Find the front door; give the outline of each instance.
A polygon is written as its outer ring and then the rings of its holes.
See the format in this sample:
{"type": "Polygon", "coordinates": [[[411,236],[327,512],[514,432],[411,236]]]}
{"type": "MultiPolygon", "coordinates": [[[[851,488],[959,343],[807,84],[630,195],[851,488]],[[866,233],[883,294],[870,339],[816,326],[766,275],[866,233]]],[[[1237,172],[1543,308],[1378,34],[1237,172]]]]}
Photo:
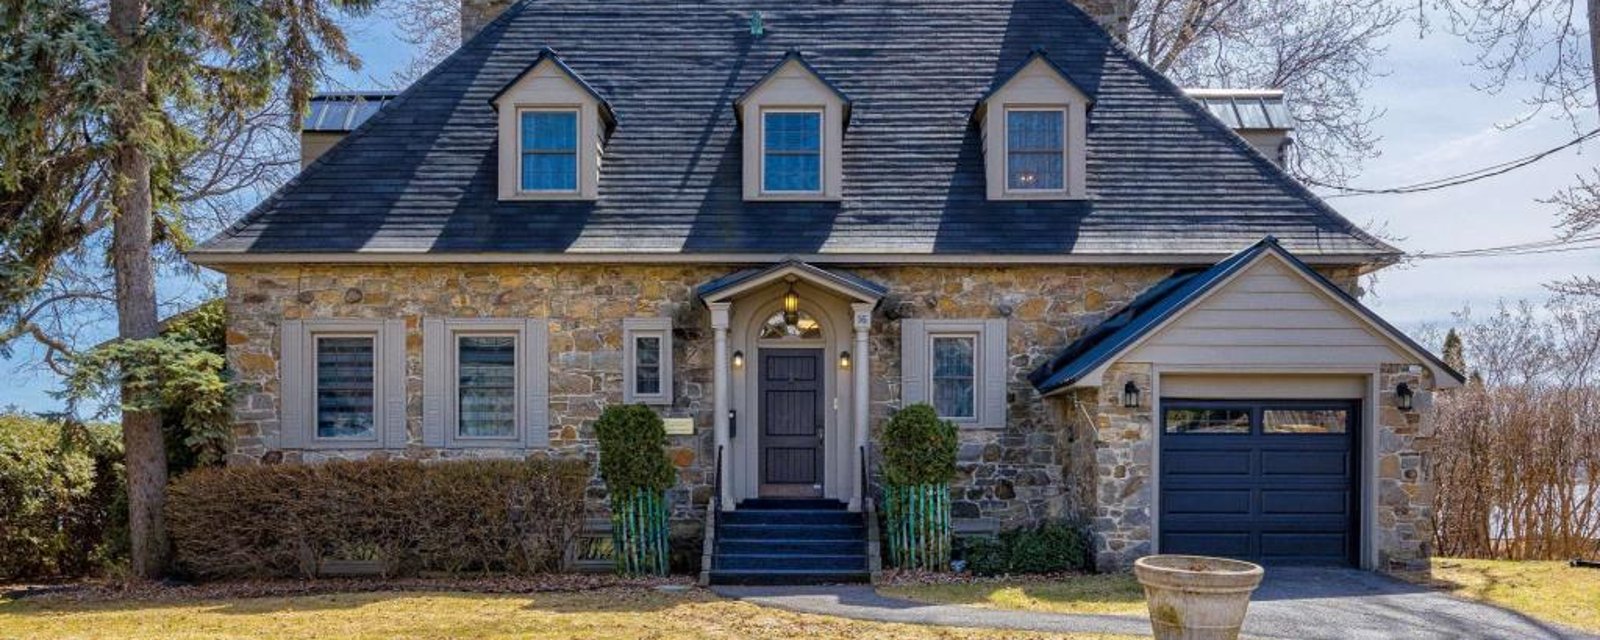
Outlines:
{"type": "Polygon", "coordinates": [[[824,398],[823,351],[819,349],[761,349],[759,366],[760,438],[760,494],[764,497],[820,497],[822,492],[824,417],[824,398]]]}

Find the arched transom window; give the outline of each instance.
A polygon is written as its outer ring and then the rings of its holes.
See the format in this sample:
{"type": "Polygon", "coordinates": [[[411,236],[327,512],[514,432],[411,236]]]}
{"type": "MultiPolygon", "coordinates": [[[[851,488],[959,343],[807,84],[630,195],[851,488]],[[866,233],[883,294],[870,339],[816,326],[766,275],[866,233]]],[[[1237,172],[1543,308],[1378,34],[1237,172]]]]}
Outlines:
{"type": "Polygon", "coordinates": [[[792,324],[787,323],[782,310],[772,314],[764,323],[760,331],[760,339],[820,339],[822,335],[820,325],[813,316],[803,310],[799,310],[796,323],[792,324]]]}

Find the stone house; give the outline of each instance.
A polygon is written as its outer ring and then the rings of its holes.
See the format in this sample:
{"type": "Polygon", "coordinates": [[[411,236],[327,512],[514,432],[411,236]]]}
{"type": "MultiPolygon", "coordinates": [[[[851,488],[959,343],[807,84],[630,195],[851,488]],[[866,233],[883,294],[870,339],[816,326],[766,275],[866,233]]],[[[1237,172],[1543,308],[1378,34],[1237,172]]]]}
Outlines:
{"type": "Polygon", "coordinates": [[[669,421],[677,514],[692,522],[721,507],[707,567],[712,580],[826,581],[863,576],[875,430],[899,406],[926,401],[961,428],[960,468],[951,506],[960,532],[989,532],[1058,518],[1089,523],[1097,565],[1114,569],[1153,551],[1390,568],[1424,563],[1430,551],[1429,425],[1420,417],[1432,390],[1460,384],[1460,376],[1358,302],[1360,277],[1397,261],[1401,252],[1353,225],[1276,166],[1288,127],[1280,93],[1186,93],[1107,36],[1123,3],[1046,0],[674,1],[669,0],[467,2],[462,48],[398,96],[325,98],[307,119],[309,166],[242,220],[190,253],[193,260],[227,275],[228,358],[240,384],[234,464],[312,462],[336,458],[594,455],[593,420],[610,403],[648,403],[669,421]]]}

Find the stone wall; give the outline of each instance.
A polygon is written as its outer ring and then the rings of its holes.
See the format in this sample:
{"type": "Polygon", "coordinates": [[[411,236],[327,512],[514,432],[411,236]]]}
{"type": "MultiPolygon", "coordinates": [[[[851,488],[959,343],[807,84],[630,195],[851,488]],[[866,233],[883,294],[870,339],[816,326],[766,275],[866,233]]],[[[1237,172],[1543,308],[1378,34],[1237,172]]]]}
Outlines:
{"type": "Polygon", "coordinates": [[[1426,409],[1432,402],[1433,376],[1423,368],[1391,363],[1383,367],[1379,382],[1380,395],[1378,420],[1376,510],[1378,569],[1387,570],[1425,569],[1432,554],[1433,522],[1432,506],[1436,487],[1430,475],[1427,459],[1434,445],[1434,425],[1426,409]],[[1416,391],[1412,411],[1402,411],[1396,407],[1395,389],[1402,381],[1416,391]]]}

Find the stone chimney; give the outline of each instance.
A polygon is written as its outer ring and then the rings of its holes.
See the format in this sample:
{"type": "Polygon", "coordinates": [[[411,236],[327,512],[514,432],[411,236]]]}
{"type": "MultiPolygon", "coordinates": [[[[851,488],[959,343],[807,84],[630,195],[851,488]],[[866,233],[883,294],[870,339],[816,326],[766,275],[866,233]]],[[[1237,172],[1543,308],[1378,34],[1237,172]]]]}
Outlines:
{"type": "Polygon", "coordinates": [[[1076,5],[1097,20],[1101,26],[1117,39],[1126,42],[1128,34],[1129,23],[1133,9],[1134,0],[1070,0],[1076,5]]]}
{"type": "Polygon", "coordinates": [[[461,0],[460,18],[461,30],[461,43],[465,43],[518,0],[461,0]]]}

